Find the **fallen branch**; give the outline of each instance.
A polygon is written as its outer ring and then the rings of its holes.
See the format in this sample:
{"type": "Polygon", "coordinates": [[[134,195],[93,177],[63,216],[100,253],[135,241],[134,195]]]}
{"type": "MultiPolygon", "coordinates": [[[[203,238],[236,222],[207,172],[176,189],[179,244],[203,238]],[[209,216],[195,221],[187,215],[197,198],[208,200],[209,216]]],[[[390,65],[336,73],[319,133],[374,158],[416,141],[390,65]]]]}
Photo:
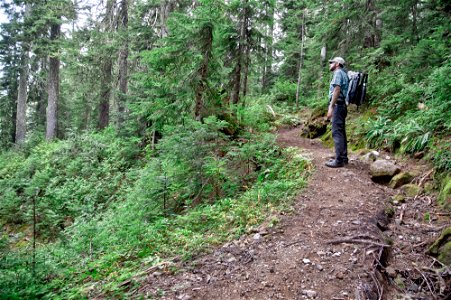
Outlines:
{"type": "Polygon", "coordinates": [[[416,248],[424,245],[428,243],[425,241],[422,242],[414,245],[413,244],[412,248],[416,248]]]}
{"type": "Polygon", "coordinates": [[[284,246],[286,248],[290,246],[294,245],[298,243],[304,242],[304,240],[299,240],[288,244],[284,246]]]}
{"type": "Polygon", "coordinates": [[[422,267],[422,270],[429,271],[429,273],[435,275],[439,284],[440,290],[440,294],[444,295],[442,294],[444,293],[446,289],[446,285],[445,281],[440,273],[440,271],[439,269],[435,269],[426,267],[422,267]]]}
{"type": "Polygon", "coordinates": [[[450,226],[450,224],[446,224],[448,225],[439,226],[441,227],[436,227],[430,226],[430,228],[424,229],[421,231],[424,233],[435,232],[440,231],[450,226]]]}
{"type": "Polygon", "coordinates": [[[438,216],[451,216],[451,213],[439,212],[434,212],[432,213],[438,216]]]}
{"type": "Polygon", "coordinates": [[[425,276],[423,272],[422,272],[417,268],[414,269],[416,270],[420,273],[427,285],[429,289],[429,290],[433,296],[435,300],[437,297],[435,296],[437,296],[434,292],[430,285],[428,278],[425,276]]]}
{"type": "Polygon", "coordinates": [[[349,239],[345,239],[335,240],[327,242],[328,244],[332,244],[349,243],[354,243],[369,244],[381,247],[391,247],[390,245],[384,244],[381,243],[368,240],[354,239],[350,238],[352,239],[347,238],[349,239]]]}
{"type": "Polygon", "coordinates": [[[424,175],[419,182],[418,186],[419,185],[421,187],[423,186],[424,182],[434,171],[434,169],[432,169],[424,175]]]}
{"type": "Polygon", "coordinates": [[[372,273],[370,273],[371,277],[373,280],[375,284],[377,291],[378,296],[378,300],[382,300],[383,290],[383,289],[379,282],[377,278],[377,276],[376,276],[372,273]]]}

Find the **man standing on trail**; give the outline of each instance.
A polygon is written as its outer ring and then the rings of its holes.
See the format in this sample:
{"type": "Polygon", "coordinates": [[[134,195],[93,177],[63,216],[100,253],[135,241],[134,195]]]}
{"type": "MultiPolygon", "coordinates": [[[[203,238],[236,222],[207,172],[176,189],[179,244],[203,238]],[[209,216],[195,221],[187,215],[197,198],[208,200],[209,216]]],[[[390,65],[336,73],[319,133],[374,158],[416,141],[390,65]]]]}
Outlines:
{"type": "Polygon", "coordinates": [[[329,68],[333,73],[333,78],[330,83],[329,96],[329,105],[327,115],[327,119],[332,118],[332,133],[335,149],[335,159],[331,160],[326,163],[326,167],[337,168],[342,167],[348,163],[347,150],[347,142],[345,126],[345,121],[347,114],[347,109],[345,101],[348,89],[348,84],[349,82],[348,77],[344,69],[345,61],[342,57],[336,57],[329,61],[329,68]]]}

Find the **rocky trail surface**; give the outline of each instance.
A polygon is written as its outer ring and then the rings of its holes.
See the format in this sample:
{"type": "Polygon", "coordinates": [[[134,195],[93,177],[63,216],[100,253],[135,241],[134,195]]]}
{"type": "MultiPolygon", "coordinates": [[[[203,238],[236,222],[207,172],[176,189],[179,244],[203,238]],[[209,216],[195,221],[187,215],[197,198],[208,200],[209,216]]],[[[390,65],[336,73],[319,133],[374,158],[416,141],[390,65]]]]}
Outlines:
{"type": "MultiPolygon", "coordinates": [[[[298,196],[292,213],[277,216],[281,221],[273,227],[263,225],[258,229],[218,248],[210,254],[198,257],[192,262],[178,263],[175,274],[164,265],[150,269],[144,282],[130,293],[131,298],[162,299],[334,299],[444,299],[450,294],[450,269],[425,253],[429,245],[439,236],[442,229],[449,225],[449,215],[440,211],[429,196],[407,197],[404,203],[390,204],[393,196],[399,192],[384,185],[374,183],[370,178],[369,167],[356,156],[351,155],[349,164],[345,168],[329,169],[323,165],[332,154],[332,150],[323,147],[320,141],[299,138],[299,128],[280,131],[278,141],[282,146],[299,147],[306,157],[311,158],[316,169],[307,186],[298,196]]],[[[414,167],[424,174],[427,169],[401,161],[401,167],[414,167]]]]}

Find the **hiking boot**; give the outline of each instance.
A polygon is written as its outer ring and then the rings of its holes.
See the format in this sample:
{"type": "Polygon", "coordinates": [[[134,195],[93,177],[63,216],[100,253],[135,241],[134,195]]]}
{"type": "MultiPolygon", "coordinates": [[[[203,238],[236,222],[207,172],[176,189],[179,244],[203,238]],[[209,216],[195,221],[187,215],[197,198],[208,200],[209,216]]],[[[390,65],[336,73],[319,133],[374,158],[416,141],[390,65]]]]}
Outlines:
{"type": "Polygon", "coordinates": [[[344,167],[345,163],[343,162],[338,162],[335,160],[331,160],[325,163],[326,166],[332,168],[337,168],[344,167]]]}
{"type": "MultiPolygon", "coordinates": [[[[349,164],[349,160],[347,158],[343,160],[344,165],[348,165],[349,164]]],[[[334,160],[335,159],[330,159],[329,162],[333,162],[334,160]]]]}

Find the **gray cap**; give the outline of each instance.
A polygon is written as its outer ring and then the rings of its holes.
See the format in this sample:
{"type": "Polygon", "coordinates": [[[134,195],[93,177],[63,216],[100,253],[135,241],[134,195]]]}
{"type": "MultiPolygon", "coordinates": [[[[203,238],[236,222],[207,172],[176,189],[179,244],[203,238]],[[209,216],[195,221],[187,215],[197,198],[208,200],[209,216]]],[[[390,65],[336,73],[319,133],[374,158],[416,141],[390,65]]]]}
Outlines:
{"type": "Polygon", "coordinates": [[[341,57],[334,57],[333,59],[329,60],[329,63],[334,62],[338,63],[342,65],[345,65],[345,60],[341,57]]]}

